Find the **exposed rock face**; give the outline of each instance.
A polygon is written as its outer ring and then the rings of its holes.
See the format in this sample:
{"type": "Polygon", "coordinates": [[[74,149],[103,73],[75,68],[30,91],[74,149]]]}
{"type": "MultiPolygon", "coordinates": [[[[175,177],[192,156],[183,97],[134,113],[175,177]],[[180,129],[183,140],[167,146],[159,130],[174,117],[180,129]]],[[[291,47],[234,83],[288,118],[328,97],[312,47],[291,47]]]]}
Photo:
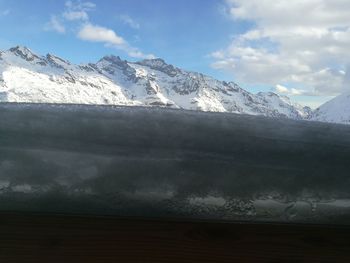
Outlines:
{"type": "Polygon", "coordinates": [[[25,47],[16,46],[16,47],[11,48],[10,50],[14,55],[19,56],[23,59],[30,62],[30,61],[34,61],[35,59],[39,59],[39,57],[35,54],[31,52],[32,51],[25,47]]]}
{"type": "Polygon", "coordinates": [[[140,62],[137,62],[137,64],[148,67],[152,69],[157,70],[166,74],[171,77],[175,77],[178,73],[181,73],[181,70],[177,68],[176,68],[172,65],[167,65],[163,59],[156,58],[158,59],[147,59],[140,62]]]}

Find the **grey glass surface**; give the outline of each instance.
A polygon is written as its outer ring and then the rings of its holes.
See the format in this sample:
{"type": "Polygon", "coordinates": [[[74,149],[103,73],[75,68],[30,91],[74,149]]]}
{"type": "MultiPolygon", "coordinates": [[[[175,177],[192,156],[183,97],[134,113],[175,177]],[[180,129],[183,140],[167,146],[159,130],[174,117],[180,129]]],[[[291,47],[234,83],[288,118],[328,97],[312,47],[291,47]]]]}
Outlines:
{"type": "Polygon", "coordinates": [[[210,113],[154,108],[98,106],[26,104],[0,104],[0,211],[23,211],[107,215],[164,217],[203,219],[350,224],[350,127],[342,125],[221,113],[210,113]]]}

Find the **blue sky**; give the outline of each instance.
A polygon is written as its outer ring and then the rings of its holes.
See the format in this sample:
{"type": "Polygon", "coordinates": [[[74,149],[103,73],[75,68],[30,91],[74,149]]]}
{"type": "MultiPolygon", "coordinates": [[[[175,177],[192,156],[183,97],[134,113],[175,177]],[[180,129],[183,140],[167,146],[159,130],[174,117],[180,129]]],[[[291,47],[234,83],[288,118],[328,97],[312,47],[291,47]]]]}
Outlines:
{"type": "MultiPolygon", "coordinates": [[[[221,5],[217,1],[189,0],[168,1],[160,0],[155,1],[151,0],[100,0],[95,3],[96,7],[88,13],[90,23],[114,30],[120,36],[146,54],[153,54],[164,59],[169,63],[191,70],[203,72],[222,79],[232,79],[230,75],[211,68],[210,64],[213,60],[209,55],[219,47],[229,44],[230,36],[243,32],[249,25],[245,22],[235,24],[222,14],[221,5]],[[129,18],[135,25],[125,22],[125,17],[129,18]]],[[[0,5],[0,10],[9,10],[9,14],[0,18],[0,46],[2,50],[18,44],[25,45],[35,51],[43,54],[49,52],[59,55],[77,63],[95,61],[107,54],[115,54],[129,60],[137,60],[141,59],[128,56],[127,52],[109,47],[105,47],[104,43],[84,41],[75,36],[81,25],[81,21],[62,22],[66,27],[66,34],[61,34],[53,30],[47,30],[46,26],[53,15],[58,17],[65,9],[65,0],[28,0],[7,1],[1,0],[0,5]]]]}
{"type": "Polygon", "coordinates": [[[349,14],[343,13],[344,6],[336,5],[343,0],[334,0],[332,6],[325,6],[325,0],[316,0],[311,3],[320,10],[307,19],[296,17],[294,12],[310,7],[299,1],[295,5],[286,0],[277,0],[280,4],[276,9],[272,0],[261,1],[255,0],[176,0],[104,0],[94,1],[38,0],[0,0],[0,49],[4,50],[16,45],[25,45],[40,54],[53,53],[76,63],[94,62],[108,54],[118,55],[122,58],[134,61],[153,56],[162,58],[167,62],[185,69],[201,72],[222,80],[233,80],[251,92],[272,91],[291,96],[294,101],[315,106],[346,90],[347,70],[349,57],[344,55],[340,49],[348,39],[349,14]],[[338,18],[329,22],[321,19],[328,9],[338,18]],[[312,54],[320,51],[321,60],[312,54]]]}

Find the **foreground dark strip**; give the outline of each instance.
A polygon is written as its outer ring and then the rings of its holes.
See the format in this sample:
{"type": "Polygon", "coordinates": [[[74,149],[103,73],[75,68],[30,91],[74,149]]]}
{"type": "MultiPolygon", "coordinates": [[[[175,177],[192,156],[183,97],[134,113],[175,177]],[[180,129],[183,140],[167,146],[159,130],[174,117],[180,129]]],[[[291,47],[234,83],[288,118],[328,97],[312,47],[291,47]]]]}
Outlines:
{"type": "Polygon", "coordinates": [[[98,217],[64,216],[16,214],[2,214],[0,216],[0,262],[48,262],[52,263],[71,262],[124,262],[161,263],[172,262],[267,262],[350,262],[350,228],[314,225],[296,225],[282,224],[278,225],[262,224],[188,222],[156,220],[125,219],[98,217]]]}

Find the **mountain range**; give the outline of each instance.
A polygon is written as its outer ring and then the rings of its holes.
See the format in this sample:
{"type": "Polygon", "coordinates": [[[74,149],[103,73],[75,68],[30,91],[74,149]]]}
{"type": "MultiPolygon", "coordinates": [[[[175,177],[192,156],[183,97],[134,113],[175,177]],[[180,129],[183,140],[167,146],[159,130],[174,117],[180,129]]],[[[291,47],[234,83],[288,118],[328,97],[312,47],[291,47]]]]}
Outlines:
{"type": "Polygon", "coordinates": [[[342,95],[327,103],[314,111],[291,101],[288,97],[269,92],[250,93],[233,82],[220,81],[202,74],[181,69],[167,63],[161,59],[148,59],[137,62],[129,62],[113,55],[101,58],[98,62],[78,65],[73,64],[66,60],[51,54],[44,56],[36,54],[26,47],[18,46],[0,53],[0,102],[60,103],[144,106],[154,106],[206,111],[227,112],[290,118],[300,120],[302,119],[346,123],[350,123],[350,95],[342,95]]]}

